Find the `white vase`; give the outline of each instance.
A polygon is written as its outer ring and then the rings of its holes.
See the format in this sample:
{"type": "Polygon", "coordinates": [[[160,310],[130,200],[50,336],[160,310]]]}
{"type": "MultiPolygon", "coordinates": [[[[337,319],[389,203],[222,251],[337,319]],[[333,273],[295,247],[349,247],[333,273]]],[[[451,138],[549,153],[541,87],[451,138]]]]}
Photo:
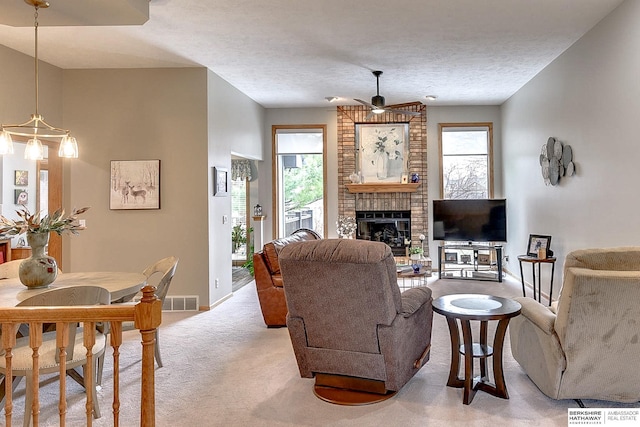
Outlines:
{"type": "Polygon", "coordinates": [[[388,157],[386,153],[382,152],[383,153],[378,153],[375,159],[376,175],[378,179],[386,179],[388,174],[388,157]]]}
{"type": "Polygon", "coordinates": [[[54,282],[57,276],[58,271],[56,259],[45,254],[45,248],[49,240],[49,233],[27,233],[27,244],[31,247],[32,253],[30,257],[22,261],[19,267],[19,278],[22,284],[29,288],[43,288],[54,282]]]}

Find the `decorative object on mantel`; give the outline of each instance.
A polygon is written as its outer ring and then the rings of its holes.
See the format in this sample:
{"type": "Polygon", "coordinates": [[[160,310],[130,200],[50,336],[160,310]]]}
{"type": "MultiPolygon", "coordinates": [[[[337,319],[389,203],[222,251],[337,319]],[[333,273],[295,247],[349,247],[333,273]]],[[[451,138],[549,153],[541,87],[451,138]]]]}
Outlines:
{"type": "Polygon", "coordinates": [[[418,183],[420,180],[419,174],[417,173],[412,173],[411,176],[411,182],[414,183],[418,183]]]}
{"type": "Polygon", "coordinates": [[[260,204],[256,204],[254,208],[254,216],[262,216],[262,206],[260,204]]]}
{"type": "Polygon", "coordinates": [[[66,233],[77,234],[86,228],[78,221],[78,216],[87,211],[89,207],[74,209],[69,216],[64,216],[64,210],[56,210],[53,214],[42,217],[38,214],[32,214],[25,208],[15,211],[20,219],[12,220],[0,215],[0,237],[16,236],[26,233],[27,241],[32,251],[31,256],[22,261],[19,267],[19,278],[22,284],[31,289],[46,287],[56,279],[58,271],[56,259],[45,254],[45,248],[48,243],[51,231],[61,235],[66,233]]]}
{"type": "Polygon", "coordinates": [[[337,233],[341,238],[345,238],[352,239],[357,227],[355,218],[348,216],[339,216],[336,222],[337,233]]]}
{"type": "Polygon", "coordinates": [[[349,178],[352,184],[358,184],[362,183],[362,176],[360,172],[353,172],[353,173],[349,175],[349,178]]]}
{"type": "Polygon", "coordinates": [[[42,0],[25,0],[25,2],[35,8],[34,20],[35,40],[35,52],[34,56],[35,72],[35,113],[31,115],[31,119],[26,122],[19,124],[0,125],[0,155],[9,154],[14,153],[12,136],[20,136],[29,138],[25,150],[25,158],[31,160],[42,160],[44,156],[44,148],[40,138],[59,138],[61,141],[59,147],[58,156],[66,158],[78,158],[78,148],[76,139],[70,135],[70,131],[49,125],[39,113],[38,108],[38,82],[39,78],[38,69],[39,62],[38,57],[38,10],[41,8],[49,8],[49,2],[42,0]]]}
{"type": "Polygon", "coordinates": [[[563,145],[561,141],[553,137],[549,137],[546,143],[542,147],[539,161],[543,178],[546,185],[557,185],[563,176],[573,176],[575,173],[575,166],[573,159],[572,149],[570,145],[563,145]]]}

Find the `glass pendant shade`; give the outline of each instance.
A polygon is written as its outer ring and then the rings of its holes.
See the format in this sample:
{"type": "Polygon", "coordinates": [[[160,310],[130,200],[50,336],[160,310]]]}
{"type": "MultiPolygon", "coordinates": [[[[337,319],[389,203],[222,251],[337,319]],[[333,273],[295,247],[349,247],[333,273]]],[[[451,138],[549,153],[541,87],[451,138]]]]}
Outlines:
{"type": "Polygon", "coordinates": [[[44,149],[41,141],[36,138],[32,139],[29,139],[25,148],[25,159],[32,160],[43,160],[44,156],[44,149]]]}
{"type": "Polygon", "coordinates": [[[78,158],[78,148],[76,138],[68,135],[62,138],[60,145],[58,153],[59,157],[64,158],[78,158]]]}
{"type": "Polygon", "coordinates": [[[50,6],[48,2],[43,0],[23,0],[29,5],[35,7],[35,18],[34,22],[35,42],[34,57],[35,79],[35,114],[31,114],[31,119],[26,122],[18,124],[2,124],[0,128],[0,155],[9,154],[14,153],[11,135],[29,138],[25,152],[25,159],[36,160],[42,160],[44,156],[44,148],[39,138],[51,139],[50,138],[60,139],[59,156],[66,158],[78,158],[78,146],[75,138],[69,136],[69,130],[55,127],[48,124],[38,112],[39,75],[38,70],[38,15],[40,7],[45,9],[50,6]]]}
{"type": "Polygon", "coordinates": [[[3,131],[0,132],[0,155],[11,154],[15,153],[14,152],[13,143],[11,135],[7,132],[3,130],[3,131]]]}

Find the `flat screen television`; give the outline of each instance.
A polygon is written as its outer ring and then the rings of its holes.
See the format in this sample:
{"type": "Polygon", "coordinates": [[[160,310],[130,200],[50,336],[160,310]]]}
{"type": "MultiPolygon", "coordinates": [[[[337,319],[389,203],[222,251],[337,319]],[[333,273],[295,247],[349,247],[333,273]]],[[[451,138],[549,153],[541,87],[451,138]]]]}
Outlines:
{"type": "Polygon", "coordinates": [[[506,205],[506,199],[448,199],[446,200],[434,200],[432,213],[433,221],[432,235],[434,240],[480,242],[507,242],[506,205]]]}

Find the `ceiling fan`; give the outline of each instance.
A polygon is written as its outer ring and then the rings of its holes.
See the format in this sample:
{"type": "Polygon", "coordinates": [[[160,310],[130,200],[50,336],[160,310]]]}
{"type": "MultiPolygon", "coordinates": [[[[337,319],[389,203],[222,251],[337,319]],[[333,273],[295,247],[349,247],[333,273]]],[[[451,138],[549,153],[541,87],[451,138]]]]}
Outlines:
{"type": "Polygon", "coordinates": [[[391,108],[393,106],[385,106],[385,98],[379,94],[379,77],[384,72],[380,71],[371,71],[376,78],[376,82],[377,90],[376,95],[371,98],[371,103],[358,99],[353,99],[356,101],[370,108],[371,112],[369,114],[365,119],[369,119],[372,115],[377,114],[381,114],[386,112],[391,113],[402,114],[414,116],[418,116],[422,113],[419,112],[403,110],[399,109],[391,108]]]}

